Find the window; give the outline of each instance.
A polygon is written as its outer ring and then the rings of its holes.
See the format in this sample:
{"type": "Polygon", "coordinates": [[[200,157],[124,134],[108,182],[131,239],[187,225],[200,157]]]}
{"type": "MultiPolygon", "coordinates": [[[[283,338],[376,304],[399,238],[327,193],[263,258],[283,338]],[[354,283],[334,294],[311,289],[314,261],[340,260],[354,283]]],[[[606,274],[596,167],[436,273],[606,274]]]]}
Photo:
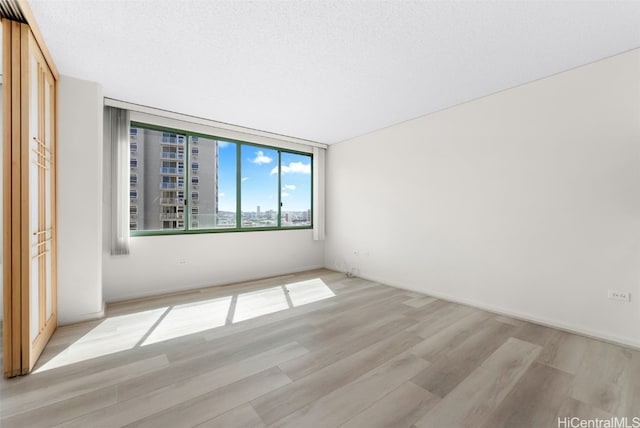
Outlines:
{"type": "Polygon", "coordinates": [[[138,160],[135,158],[131,158],[130,161],[130,167],[133,168],[137,168],[138,164],[138,160]]]}
{"type": "Polygon", "coordinates": [[[164,159],[161,163],[161,168],[160,173],[163,174],[179,175],[183,175],[184,171],[184,166],[183,162],[177,161],[164,161],[164,159]]]}
{"type": "Polygon", "coordinates": [[[192,136],[189,140],[192,155],[196,151],[202,160],[198,162],[192,162],[191,189],[191,201],[190,205],[191,215],[191,229],[197,230],[218,229],[232,229],[236,227],[236,216],[237,208],[236,204],[237,144],[232,142],[217,140],[213,138],[192,136]],[[197,148],[192,144],[197,142],[197,148]]]}
{"type": "Polygon", "coordinates": [[[312,182],[311,171],[311,156],[307,155],[283,152],[281,156],[281,223],[283,227],[288,227],[311,226],[312,222],[311,211],[312,182]]]}
{"type": "Polygon", "coordinates": [[[160,158],[163,159],[184,159],[184,152],[183,148],[179,147],[167,146],[165,146],[161,148],[160,158]]]}
{"type": "Polygon", "coordinates": [[[131,198],[137,200],[136,217],[131,219],[130,229],[139,235],[161,233],[170,233],[257,230],[311,227],[312,195],[311,175],[312,155],[282,149],[200,135],[148,125],[133,123],[131,136],[135,134],[135,147],[138,152],[136,178],[131,180],[131,198]]]}
{"type": "Polygon", "coordinates": [[[163,143],[167,143],[173,145],[184,145],[186,137],[184,135],[172,133],[170,132],[164,132],[162,133],[161,142],[163,143]]]}
{"type": "Polygon", "coordinates": [[[242,145],[241,152],[241,203],[242,219],[241,228],[277,227],[278,222],[278,170],[279,154],[277,150],[249,145],[242,145]]]}

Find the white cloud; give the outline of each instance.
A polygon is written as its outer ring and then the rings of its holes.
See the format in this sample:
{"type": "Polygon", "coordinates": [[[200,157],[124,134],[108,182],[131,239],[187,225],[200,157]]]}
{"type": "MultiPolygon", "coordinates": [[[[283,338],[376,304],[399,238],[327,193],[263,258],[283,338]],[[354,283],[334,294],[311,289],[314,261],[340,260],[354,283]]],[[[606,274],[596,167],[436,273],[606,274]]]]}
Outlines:
{"type": "Polygon", "coordinates": [[[242,177],[241,180],[243,182],[249,180],[249,177],[242,177]]]}
{"type": "MultiPolygon", "coordinates": [[[[289,165],[282,165],[282,174],[292,173],[311,174],[311,164],[304,164],[301,162],[290,162],[289,165]]],[[[278,174],[278,168],[277,166],[272,169],[271,174],[278,174]]]]}
{"type": "Polygon", "coordinates": [[[292,191],[296,190],[296,186],[291,184],[286,184],[283,186],[283,190],[288,190],[292,191]]]}
{"type": "Polygon", "coordinates": [[[263,151],[258,151],[254,154],[256,154],[255,158],[249,160],[253,163],[259,165],[272,163],[273,159],[266,155],[265,155],[263,151]]]}
{"type": "Polygon", "coordinates": [[[286,192],[282,192],[281,195],[283,197],[288,197],[289,195],[290,194],[286,192]]]}
{"type": "Polygon", "coordinates": [[[219,192],[218,195],[219,197],[223,197],[226,195],[222,192],[219,192]]]}
{"type": "Polygon", "coordinates": [[[229,142],[223,141],[218,141],[218,148],[225,148],[229,146],[230,144],[229,142]]]}

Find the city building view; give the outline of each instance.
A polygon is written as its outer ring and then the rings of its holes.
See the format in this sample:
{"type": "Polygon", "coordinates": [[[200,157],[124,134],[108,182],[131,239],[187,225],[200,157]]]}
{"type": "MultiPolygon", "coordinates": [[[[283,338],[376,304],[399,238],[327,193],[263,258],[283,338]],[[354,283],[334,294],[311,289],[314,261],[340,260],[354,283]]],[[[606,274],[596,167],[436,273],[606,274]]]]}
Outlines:
{"type": "Polygon", "coordinates": [[[311,155],[292,153],[250,145],[235,143],[197,136],[146,128],[141,126],[132,126],[130,133],[130,231],[233,229],[237,229],[237,185],[240,181],[241,228],[269,228],[278,227],[278,214],[280,211],[280,227],[303,227],[312,225],[311,202],[311,155]],[[238,152],[242,157],[240,164],[242,178],[238,181],[237,165],[238,152]],[[278,190],[279,181],[283,186],[278,190]]]}

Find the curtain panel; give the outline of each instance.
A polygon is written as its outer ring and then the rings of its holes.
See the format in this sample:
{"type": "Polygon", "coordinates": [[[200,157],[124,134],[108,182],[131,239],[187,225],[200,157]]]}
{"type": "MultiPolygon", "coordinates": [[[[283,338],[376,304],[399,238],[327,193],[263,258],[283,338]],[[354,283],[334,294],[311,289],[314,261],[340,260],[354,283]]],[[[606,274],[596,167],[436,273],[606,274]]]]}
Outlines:
{"type": "Polygon", "coordinates": [[[111,163],[111,255],[124,255],[129,254],[129,228],[130,206],[129,191],[130,157],[129,139],[130,133],[130,116],[129,111],[113,107],[105,107],[104,117],[105,143],[110,145],[111,163]]]}

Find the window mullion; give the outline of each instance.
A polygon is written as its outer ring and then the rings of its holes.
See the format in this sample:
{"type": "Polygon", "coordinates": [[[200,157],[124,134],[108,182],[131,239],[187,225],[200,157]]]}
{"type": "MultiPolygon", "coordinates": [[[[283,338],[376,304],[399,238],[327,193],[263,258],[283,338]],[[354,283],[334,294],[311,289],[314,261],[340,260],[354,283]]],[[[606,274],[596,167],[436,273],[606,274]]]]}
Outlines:
{"type": "Polygon", "coordinates": [[[236,145],[236,229],[241,229],[242,227],[241,199],[241,173],[242,175],[241,167],[241,153],[242,144],[238,143],[236,145]]]}
{"type": "Polygon", "coordinates": [[[182,204],[184,220],[184,230],[187,231],[191,228],[190,221],[191,223],[191,212],[190,208],[191,200],[191,176],[189,173],[189,168],[191,168],[191,155],[189,152],[189,134],[185,134],[184,151],[184,200],[182,204]]]}
{"type": "Polygon", "coordinates": [[[277,206],[278,210],[277,217],[277,228],[281,228],[281,222],[282,202],[282,178],[281,180],[282,171],[281,158],[282,160],[281,151],[282,150],[278,150],[278,202],[277,206]]]}

